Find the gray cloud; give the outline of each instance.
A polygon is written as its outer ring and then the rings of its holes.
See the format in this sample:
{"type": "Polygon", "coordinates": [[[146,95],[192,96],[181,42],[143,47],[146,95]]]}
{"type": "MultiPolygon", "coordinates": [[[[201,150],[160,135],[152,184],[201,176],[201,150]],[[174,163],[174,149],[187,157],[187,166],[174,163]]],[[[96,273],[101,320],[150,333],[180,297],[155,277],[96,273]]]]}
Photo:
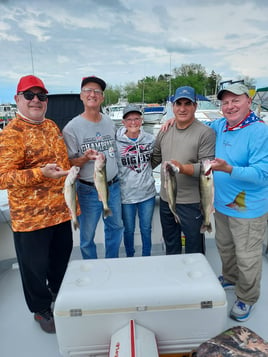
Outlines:
{"type": "Polygon", "coordinates": [[[235,78],[239,76],[248,76],[256,79],[260,86],[266,86],[268,81],[266,61],[268,53],[268,32],[266,11],[267,5],[265,0],[232,0],[217,2],[213,0],[198,1],[194,0],[146,0],[45,0],[42,7],[34,0],[23,2],[19,0],[0,1],[0,40],[1,56],[0,79],[0,103],[13,93],[19,76],[33,72],[45,80],[51,92],[79,91],[80,80],[84,75],[93,74],[101,76],[111,85],[119,85],[138,80],[146,76],[157,75],[170,72],[170,62],[172,67],[187,63],[199,63],[209,72],[213,69],[224,78],[235,78]]]}

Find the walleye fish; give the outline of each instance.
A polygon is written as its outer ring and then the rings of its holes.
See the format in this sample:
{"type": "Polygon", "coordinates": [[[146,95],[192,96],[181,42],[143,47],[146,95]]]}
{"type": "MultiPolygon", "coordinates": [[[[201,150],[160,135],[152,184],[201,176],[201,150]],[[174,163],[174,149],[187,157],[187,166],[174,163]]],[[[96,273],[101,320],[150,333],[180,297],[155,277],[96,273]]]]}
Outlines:
{"type": "Polygon", "coordinates": [[[96,158],[94,168],[94,183],[98,193],[99,200],[102,201],[104,210],[104,218],[108,218],[107,217],[112,215],[112,212],[108,205],[108,200],[109,192],[107,183],[106,168],[106,158],[104,154],[103,153],[99,153],[96,158]]]}
{"type": "Polygon", "coordinates": [[[76,166],[72,166],[67,176],[66,177],[64,187],[64,195],[66,203],[70,211],[74,228],[75,230],[80,227],[77,219],[77,210],[76,191],[75,182],[78,174],[80,170],[80,168],[76,166]]]}
{"type": "Polygon", "coordinates": [[[176,223],[180,223],[180,221],[179,217],[176,212],[176,205],[177,187],[177,183],[175,173],[179,172],[179,168],[178,168],[173,164],[169,161],[165,161],[163,165],[164,175],[165,180],[164,185],[167,194],[168,204],[171,212],[173,213],[176,223]]]}
{"type": "Polygon", "coordinates": [[[214,186],[213,175],[210,160],[202,160],[200,172],[200,188],[201,204],[201,208],[203,216],[203,222],[201,227],[200,232],[203,233],[207,231],[210,233],[212,232],[212,228],[210,220],[210,216],[214,211],[214,186]]]}

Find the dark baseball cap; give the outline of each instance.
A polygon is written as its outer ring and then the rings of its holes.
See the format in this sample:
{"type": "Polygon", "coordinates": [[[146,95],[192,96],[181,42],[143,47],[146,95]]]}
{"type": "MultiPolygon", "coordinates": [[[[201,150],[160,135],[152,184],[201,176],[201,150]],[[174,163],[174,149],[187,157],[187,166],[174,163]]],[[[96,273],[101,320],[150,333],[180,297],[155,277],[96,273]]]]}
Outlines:
{"type": "Polygon", "coordinates": [[[94,76],[90,76],[88,77],[84,77],[82,80],[81,84],[81,88],[88,83],[92,82],[95,83],[99,84],[103,92],[105,90],[106,86],[106,85],[105,81],[98,77],[94,76]]]}
{"type": "Polygon", "coordinates": [[[123,118],[125,118],[125,116],[131,112],[136,112],[140,114],[141,115],[142,115],[142,111],[141,110],[138,106],[134,105],[129,105],[125,107],[123,111],[123,118]]]}

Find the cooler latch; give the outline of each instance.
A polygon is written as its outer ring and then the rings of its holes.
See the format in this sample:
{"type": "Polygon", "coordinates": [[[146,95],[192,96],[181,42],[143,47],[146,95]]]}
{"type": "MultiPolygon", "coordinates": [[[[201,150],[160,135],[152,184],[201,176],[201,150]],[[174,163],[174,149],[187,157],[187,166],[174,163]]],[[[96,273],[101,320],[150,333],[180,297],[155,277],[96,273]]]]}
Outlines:
{"type": "Polygon", "coordinates": [[[82,316],[82,309],[72,309],[68,312],[70,312],[70,316],[73,317],[82,316]]]}
{"type": "Polygon", "coordinates": [[[201,304],[201,309],[213,308],[213,304],[212,301],[202,301],[201,304]]]}

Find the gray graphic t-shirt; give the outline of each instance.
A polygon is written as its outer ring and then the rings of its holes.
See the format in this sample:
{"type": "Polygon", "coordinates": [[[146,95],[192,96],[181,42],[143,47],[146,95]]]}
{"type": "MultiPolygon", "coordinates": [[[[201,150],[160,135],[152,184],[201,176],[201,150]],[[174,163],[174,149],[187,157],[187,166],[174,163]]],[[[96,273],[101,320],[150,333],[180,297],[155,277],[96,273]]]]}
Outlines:
{"type": "MultiPolygon", "coordinates": [[[[63,132],[64,139],[68,150],[69,159],[81,157],[87,149],[93,149],[104,153],[106,157],[106,162],[107,180],[109,181],[117,175],[118,169],[116,154],[115,134],[116,130],[115,126],[111,119],[107,115],[102,114],[101,120],[96,123],[87,120],[80,115],[74,118],[64,127],[63,132]]],[[[94,170],[94,159],[86,163],[81,169],[79,174],[81,179],[91,182],[93,182],[94,170]]]]}

